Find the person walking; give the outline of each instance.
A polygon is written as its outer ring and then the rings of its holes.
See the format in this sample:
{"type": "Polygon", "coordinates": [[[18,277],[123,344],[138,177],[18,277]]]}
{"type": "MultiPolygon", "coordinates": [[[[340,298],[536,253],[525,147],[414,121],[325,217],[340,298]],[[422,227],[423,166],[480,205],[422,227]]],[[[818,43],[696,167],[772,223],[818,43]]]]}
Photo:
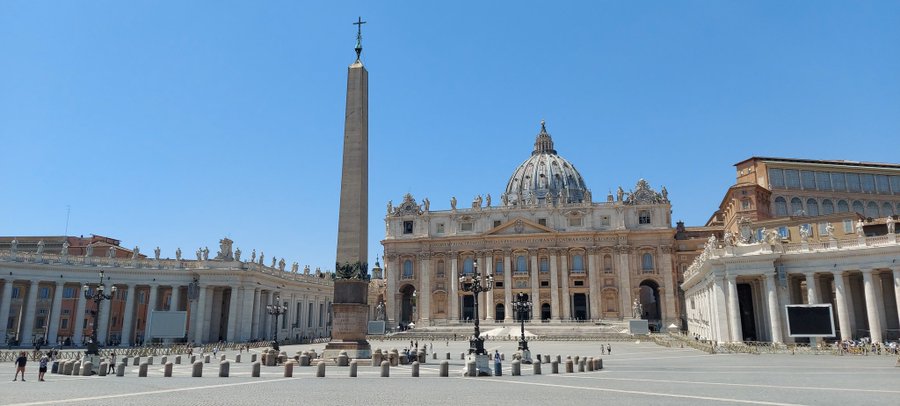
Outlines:
{"type": "Polygon", "coordinates": [[[107,373],[109,374],[111,373],[115,373],[116,363],[116,352],[111,352],[110,356],[107,373]]]}
{"type": "Polygon", "coordinates": [[[607,351],[606,351],[608,355],[611,355],[611,348],[610,344],[607,344],[607,351]]]}
{"type": "MultiPolygon", "coordinates": [[[[45,354],[43,354],[39,361],[39,381],[44,382],[44,376],[47,370],[47,365],[49,361],[49,357],[45,354]]],[[[24,382],[24,377],[23,380],[24,382]]]]}
{"type": "Polygon", "coordinates": [[[26,352],[22,351],[16,359],[15,361],[16,371],[13,381],[17,381],[19,374],[21,373],[23,383],[25,380],[25,367],[27,363],[27,359],[26,352]]]}

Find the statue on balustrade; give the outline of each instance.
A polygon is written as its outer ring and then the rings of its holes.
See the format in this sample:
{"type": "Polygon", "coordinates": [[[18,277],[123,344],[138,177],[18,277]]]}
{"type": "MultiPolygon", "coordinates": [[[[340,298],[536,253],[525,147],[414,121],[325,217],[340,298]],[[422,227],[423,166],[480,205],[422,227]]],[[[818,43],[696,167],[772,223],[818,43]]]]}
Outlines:
{"type": "Polygon", "coordinates": [[[176,250],[176,260],[181,261],[182,256],[182,252],[179,246],[176,250]]]}

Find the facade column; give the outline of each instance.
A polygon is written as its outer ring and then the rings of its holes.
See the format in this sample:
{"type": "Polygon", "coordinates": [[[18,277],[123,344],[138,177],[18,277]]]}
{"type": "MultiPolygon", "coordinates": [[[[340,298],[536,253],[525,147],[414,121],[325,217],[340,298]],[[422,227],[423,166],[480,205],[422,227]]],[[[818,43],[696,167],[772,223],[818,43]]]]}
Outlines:
{"type": "Polygon", "coordinates": [[[5,332],[6,323],[8,322],[9,314],[11,303],[11,299],[13,284],[13,280],[7,278],[4,282],[2,296],[0,296],[0,323],[0,327],[2,327],[4,332],[5,332]]]}
{"type": "Polygon", "coordinates": [[[880,323],[881,318],[880,314],[881,310],[876,298],[876,289],[880,286],[875,286],[875,282],[872,273],[873,269],[862,269],[864,284],[865,297],[870,334],[872,342],[882,343],[882,327],[880,323]]]}
{"type": "MultiPolygon", "coordinates": [[[[484,302],[486,311],[484,320],[493,321],[495,317],[494,294],[494,286],[491,286],[491,290],[487,292],[484,302]]],[[[492,251],[485,251],[483,254],[483,259],[484,275],[493,275],[493,255],[492,251]]]]}
{"type": "Polygon", "coordinates": [[[818,291],[816,285],[815,273],[810,272],[806,272],[805,276],[807,287],[807,296],[808,304],[818,304],[819,302],[818,291]]]}
{"type": "Polygon", "coordinates": [[[458,265],[458,256],[456,252],[451,252],[450,255],[451,260],[450,263],[450,273],[449,277],[450,281],[449,308],[450,319],[452,323],[459,320],[459,288],[458,283],[459,271],[457,267],[458,265]]]}
{"type": "Polygon", "coordinates": [[[530,268],[531,301],[533,304],[533,308],[531,314],[531,320],[535,319],[534,314],[538,315],[537,320],[540,320],[541,314],[540,310],[541,306],[540,295],[539,269],[538,252],[537,250],[532,249],[528,251],[530,258],[531,270],[530,268]]]}
{"type": "Polygon", "coordinates": [[[629,246],[618,246],[616,256],[618,263],[620,309],[620,313],[624,319],[630,314],[631,304],[632,303],[631,296],[630,265],[629,256],[631,250],[629,246]]]}
{"type": "Polygon", "coordinates": [[[49,321],[47,341],[49,345],[54,345],[57,343],[58,329],[60,321],[63,290],[64,290],[64,282],[57,281],[54,290],[54,296],[51,309],[49,316],[49,321]]]}
{"type": "Polygon", "coordinates": [[[859,300],[853,292],[851,285],[851,278],[849,272],[846,272],[842,278],[846,291],[845,300],[846,300],[850,325],[850,336],[856,336],[857,330],[857,320],[855,312],[857,300],[859,300]]]}
{"type": "Polygon", "coordinates": [[[589,317],[593,320],[600,320],[600,311],[600,300],[599,287],[600,283],[599,274],[599,262],[597,258],[597,247],[591,247],[588,251],[588,267],[589,301],[589,317]]]}
{"type": "Polygon", "coordinates": [[[251,322],[250,325],[250,335],[252,339],[260,339],[259,330],[259,310],[261,303],[261,292],[259,288],[255,288],[252,297],[252,309],[250,313],[251,322]]]}
{"type": "MultiPolygon", "coordinates": [[[[385,302],[385,306],[386,324],[389,329],[396,325],[396,317],[395,312],[399,307],[396,301],[397,286],[396,286],[399,275],[400,266],[399,263],[399,256],[395,254],[387,255],[386,270],[386,293],[384,298],[385,302]]],[[[451,280],[455,280],[453,277],[451,280]]]]}
{"type": "Polygon", "coordinates": [[[568,256],[568,250],[564,249],[561,255],[561,274],[562,294],[562,320],[571,320],[571,298],[569,290],[569,279],[568,256]]]}
{"type": "Polygon", "coordinates": [[[203,331],[204,327],[207,323],[205,313],[207,298],[207,286],[202,284],[198,286],[199,291],[198,300],[196,300],[196,308],[192,315],[194,327],[193,329],[194,335],[194,341],[197,346],[201,346],[204,341],[203,331]]]}
{"type": "Polygon", "coordinates": [[[739,305],[736,286],[736,275],[727,275],[728,301],[728,307],[727,311],[730,330],[730,342],[734,342],[738,343],[743,341],[739,305]]]}
{"type": "Polygon", "coordinates": [[[228,319],[226,333],[226,341],[236,341],[238,310],[238,305],[239,301],[238,294],[238,287],[232,286],[230,290],[228,319]]]}
{"type": "Polygon", "coordinates": [[[430,268],[430,253],[423,253],[419,255],[419,265],[420,285],[419,292],[417,296],[417,301],[419,320],[417,324],[423,323],[423,327],[430,325],[430,316],[431,312],[430,307],[430,299],[432,294],[430,268]]]}
{"type": "Polygon", "coordinates": [[[560,312],[559,289],[558,267],[557,265],[559,249],[553,247],[550,251],[550,271],[551,279],[550,277],[551,295],[551,319],[555,322],[560,321],[560,312]]]}
{"type": "Polygon", "coordinates": [[[253,309],[255,309],[255,291],[251,292],[249,288],[244,287],[242,290],[241,320],[240,325],[240,341],[246,341],[254,337],[252,328],[253,322],[253,309]]]}
{"type": "Polygon", "coordinates": [[[261,337],[268,340],[272,331],[271,325],[272,321],[272,317],[268,314],[267,310],[267,306],[273,303],[274,296],[273,291],[268,290],[262,292],[261,295],[262,300],[260,308],[260,314],[262,318],[260,324],[262,330],[261,337]]]}
{"type": "Polygon", "coordinates": [[[513,286],[512,286],[511,253],[509,250],[504,250],[503,276],[504,288],[504,321],[512,321],[512,292],[513,286]]]}
{"type": "Polygon", "coordinates": [[[893,269],[892,273],[893,275],[894,288],[895,298],[895,304],[897,308],[898,319],[900,319],[900,267],[893,269]]]}
{"type": "Polygon", "coordinates": [[[852,331],[851,331],[849,314],[846,296],[847,293],[843,278],[843,271],[836,271],[834,274],[834,281],[835,287],[836,303],[841,340],[852,340],[852,331]]]}
{"type": "Polygon", "coordinates": [[[777,287],[776,287],[774,271],[765,273],[765,287],[770,325],[771,341],[774,343],[782,343],[783,339],[782,326],[780,308],[778,304],[777,287]]]}
{"type": "Polygon", "coordinates": [[[170,302],[170,306],[169,310],[174,311],[180,311],[180,285],[174,285],[171,287],[170,302]]]}
{"type": "Polygon", "coordinates": [[[21,312],[24,314],[21,324],[23,325],[20,341],[24,346],[29,346],[33,345],[32,337],[35,320],[37,293],[39,281],[33,280],[30,284],[27,293],[25,304],[25,311],[21,312]]]}
{"type": "Polygon", "coordinates": [[[713,309],[715,316],[715,330],[712,338],[718,342],[727,342],[730,338],[728,331],[728,317],[726,307],[725,282],[724,277],[720,276],[715,276],[713,298],[713,309]]]}
{"type": "Polygon", "coordinates": [[[676,287],[673,280],[674,274],[667,275],[666,270],[670,270],[675,269],[673,263],[671,254],[672,246],[662,246],[661,253],[657,269],[659,273],[663,276],[665,291],[661,298],[665,305],[665,310],[661,316],[664,324],[662,328],[667,329],[667,326],[671,324],[676,317],[679,310],[676,304],[676,287]]]}
{"type": "Polygon", "coordinates": [[[123,347],[131,346],[133,335],[133,318],[135,303],[135,285],[131,284],[126,286],[125,303],[120,342],[123,347]]]}
{"type": "Polygon", "coordinates": [[[83,344],[83,337],[86,305],[87,299],[85,299],[82,289],[80,285],[74,298],[77,300],[75,315],[75,319],[73,327],[73,332],[72,341],[73,345],[77,344],[83,344]]]}
{"type": "MultiPolygon", "coordinates": [[[[98,318],[95,322],[95,326],[98,328],[97,335],[98,344],[102,346],[106,344],[108,338],[109,322],[111,310],[111,300],[104,300],[98,305],[100,306],[98,318]]],[[[111,294],[110,287],[113,285],[111,284],[105,288],[106,294],[111,294]]]]}

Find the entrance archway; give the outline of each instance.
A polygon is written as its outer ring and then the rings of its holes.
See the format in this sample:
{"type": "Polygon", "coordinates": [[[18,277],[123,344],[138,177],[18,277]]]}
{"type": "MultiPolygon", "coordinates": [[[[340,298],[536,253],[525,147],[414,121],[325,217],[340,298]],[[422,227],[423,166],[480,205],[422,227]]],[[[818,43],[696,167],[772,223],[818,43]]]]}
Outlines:
{"type": "Polygon", "coordinates": [[[546,320],[550,320],[551,316],[551,307],[549,303],[545,303],[541,305],[541,319],[542,321],[546,320]]]}
{"type": "Polygon", "coordinates": [[[462,296],[461,305],[462,306],[461,319],[467,321],[473,321],[475,317],[474,310],[475,312],[474,301],[474,296],[470,295],[462,296]]]}
{"type": "Polygon", "coordinates": [[[659,286],[655,281],[647,279],[641,282],[640,285],[640,301],[643,313],[640,318],[652,321],[661,320],[661,315],[659,291],[659,286]]]}
{"type": "Polygon", "coordinates": [[[588,319],[588,307],[587,303],[586,294],[582,293],[575,293],[573,296],[573,318],[580,321],[588,319]]]}
{"type": "Polygon", "coordinates": [[[501,321],[505,319],[505,307],[503,303],[497,303],[495,306],[495,320],[497,321],[501,321]]]}
{"type": "Polygon", "coordinates": [[[415,294],[416,290],[414,286],[407,284],[400,288],[401,297],[400,316],[400,323],[405,326],[411,322],[415,322],[414,317],[416,303],[415,302],[415,294]]]}

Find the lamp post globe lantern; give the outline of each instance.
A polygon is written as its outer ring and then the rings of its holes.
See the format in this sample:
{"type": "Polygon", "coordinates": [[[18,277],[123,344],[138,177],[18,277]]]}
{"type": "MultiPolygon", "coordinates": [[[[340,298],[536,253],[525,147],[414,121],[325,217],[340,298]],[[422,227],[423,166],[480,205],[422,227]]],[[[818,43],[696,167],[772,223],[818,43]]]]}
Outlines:
{"type": "Polygon", "coordinates": [[[99,354],[98,347],[98,329],[100,308],[100,304],[105,300],[110,300],[117,289],[114,285],[111,286],[108,294],[104,293],[105,287],[103,283],[104,275],[104,271],[100,270],[99,275],[100,279],[95,291],[93,293],[90,286],[87,283],[83,285],[83,293],[86,300],[92,300],[95,304],[95,310],[91,310],[92,320],[92,325],[91,340],[88,344],[86,354],[89,355],[95,355],[99,354]]]}
{"type": "Polygon", "coordinates": [[[517,350],[521,352],[522,358],[522,362],[527,363],[531,363],[530,351],[528,345],[525,335],[525,330],[524,328],[525,320],[529,315],[532,309],[533,304],[532,303],[525,294],[520,292],[516,294],[515,300],[513,303],[513,308],[521,324],[521,335],[518,344],[517,350]]]}
{"type": "Polygon", "coordinates": [[[477,259],[473,261],[473,271],[471,275],[461,274],[459,277],[460,290],[473,293],[474,315],[474,333],[470,341],[470,347],[468,353],[478,355],[488,355],[484,348],[484,338],[480,336],[480,329],[478,309],[478,297],[481,292],[487,292],[491,290],[494,282],[492,275],[487,275],[483,284],[480,273],[478,271],[477,259]]]}
{"type": "Polygon", "coordinates": [[[266,305],[267,314],[275,316],[274,331],[274,339],[272,343],[272,347],[276,350],[280,349],[279,348],[278,343],[278,322],[279,316],[286,314],[288,308],[280,303],[280,296],[276,296],[273,304],[266,305]]]}

